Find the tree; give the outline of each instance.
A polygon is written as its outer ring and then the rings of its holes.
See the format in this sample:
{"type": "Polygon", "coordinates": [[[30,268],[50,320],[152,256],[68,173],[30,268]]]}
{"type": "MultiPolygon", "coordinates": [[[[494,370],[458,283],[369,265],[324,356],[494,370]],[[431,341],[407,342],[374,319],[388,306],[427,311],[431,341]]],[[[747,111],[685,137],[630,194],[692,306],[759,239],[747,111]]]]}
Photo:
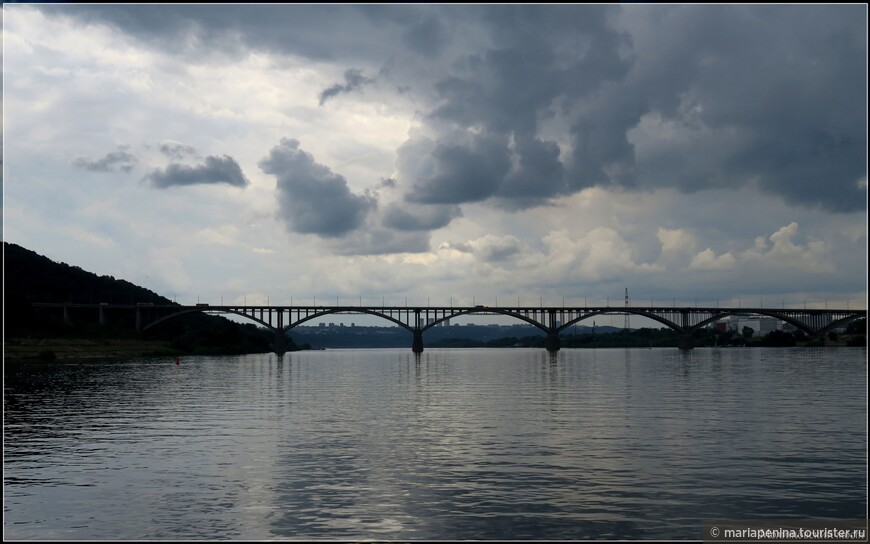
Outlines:
{"type": "Polygon", "coordinates": [[[746,326],[745,325],[742,329],[742,334],[744,338],[748,339],[752,337],[754,333],[755,332],[753,328],[746,326]]]}
{"type": "Polygon", "coordinates": [[[867,331],[867,322],[866,318],[862,318],[854,321],[850,322],[846,330],[846,334],[857,334],[866,335],[867,331]]]}

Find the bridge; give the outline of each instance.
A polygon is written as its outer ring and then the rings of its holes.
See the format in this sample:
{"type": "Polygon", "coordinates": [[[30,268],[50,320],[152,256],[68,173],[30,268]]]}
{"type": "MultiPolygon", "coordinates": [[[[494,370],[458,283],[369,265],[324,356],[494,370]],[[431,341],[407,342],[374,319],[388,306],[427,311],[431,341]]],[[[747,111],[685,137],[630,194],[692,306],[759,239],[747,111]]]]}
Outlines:
{"type": "Polygon", "coordinates": [[[695,332],[721,319],[734,315],[748,315],[772,317],[790,324],[810,337],[818,337],[860,318],[866,318],[867,310],[683,307],[633,307],[629,306],[559,307],[451,306],[447,307],[397,306],[352,306],[348,305],[300,306],[197,305],[111,304],[33,303],[34,308],[62,308],[65,320],[70,321],[71,312],[83,309],[98,312],[100,324],[107,324],[109,313],[120,311],[135,312],[135,326],[137,331],[144,331],[179,316],[192,313],[221,314],[234,314],[248,319],[274,332],[275,336],[274,347],[276,353],[286,352],[286,333],[293,328],[314,319],[335,314],[367,314],[387,320],[409,331],[412,336],[412,352],[419,353],[424,350],[423,333],[447,320],[465,315],[502,315],[534,325],[547,334],[546,349],[552,352],[560,350],[560,333],[578,322],[603,315],[635,315],[656,321],[677,332],[679,349],[688,350],[693,348],[692,337],[695,332]]]}

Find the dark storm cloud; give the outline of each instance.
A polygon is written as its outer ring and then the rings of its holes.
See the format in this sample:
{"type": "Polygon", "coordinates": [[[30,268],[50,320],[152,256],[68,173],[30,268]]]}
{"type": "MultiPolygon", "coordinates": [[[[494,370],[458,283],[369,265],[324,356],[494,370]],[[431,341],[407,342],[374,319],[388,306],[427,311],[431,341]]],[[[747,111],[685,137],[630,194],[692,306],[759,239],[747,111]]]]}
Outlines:
{"type": "Polygon", "coordinates": [[[487,262],[497,262],[507,260],[521,252],[522,248],[521,242],[515,236],[507,236],[501,237],[488,235],[476,240],[469,242],[445,242],[440,245],[438,249],[450,249],[474,255],[480,259],[487,262]]]}
{"type": "Polygon", "coordinates": [[[540,124],[557,115],[556,100],[580,100],[609,83],[624,77],[632,63],[618,52],[627,42],[626,37],[612,27],[606,14],[614,12],[610,6],[595,6],[582,8],[559,6],[546,10],[531,6],[498,6],[483,11],[482,24],[494,37],[493,47],[481,53],[468,55],[455,62],[453,74],[434,85],[440,100],[428,116],[435,126],[446,123],[486,136],[490,142],[499,142],[498,146],[490,145],[484,154],[479,146],[458,144],[453,134],[446,134],[438,142],[437,151],[428,151],[428,157],[441,174],[417,180],[407,198],[412,201],[461,203],[491,199],[499,207],[515,209],[544,204],[555,198],[580,189],[566,175],[560,148],[556,142],[539,137],[540,124]]]}
{"type": "Polygon", "coordinates": [[[380,189],[394,189],[398,187],[398,183],[395,179],[391,178],[384,178],[378,183],[377,187],[380,189]]]}
{"type": "Polygon", "coordinates": [[[400,149],[397,161],[400,171],[413,185],[405,195],[406,201],[427,204],[458,204],[481,201],[492,198],[495,205],[508,209],[518,209],[547,203],[551,198],[568,193],[563,164],[559,160],[560,150],[556,143],[529,137],[508,142],[506,137],[477,135],[466,141],[447,135],[437,142],[424,139],[407,141],[400,149]]]}
{"type": "Polygon", "coordinates": [[[421,13],[439,10],[437,6],[390,6],[377,10],[370,6],[326,4],[272,5],[264,4],[230,5],[163,4],[159,5],[129,4],[39,6],[47,14],[70,17],[84,24],[104,23],[134,37],[147,46],[163,50],[174,55],[183,55],[198,63],[217,53],[242,59],[251,48],[273,53],[300,56],[319,61],[385,59],[391,55],[407,30],[419,21],[421,13]]]}
{"type": "Polygon", "coordinates": [[[223,157],[208,156],[203,164],[193,167],[181,164],[173,163],[169,165],[164,169],[157,169],[145,178],[151,185],[158,188],[202,184],[218,184],[223,183],[239,187],[246,187],[249,183],[236,161],[225,154],[223,157]]]}
{"type": "Polygon", "coordinates": [[[316,162],[312,155],[301,150],[296,139],[282,138],[279,144],[272,148],[267,156],[258,163],[265,173],[276,176],[280,217],[292,231],[307,234],[315,234],[325,237],[339,237],[359,228],[363,223],[368,213],[376,207],[376,200],[369,195],[356,195],[351,192],[344,177],[333,172],[327,167],[316,162]]]}
{"type": "Polygon", "coordinates": [[[440,53],[447,43],[447,38],[444,26],[439,19],[432,17],[416,23],[405,31],[402,37],[403,43],[416,52],[427,57],[435,57],[440,53]]]}
{"type": "Polygon", "coordinates": [[[485,261],[504,261],[521,252],[521,245],[518,239],[511,236],[507,236],[502,238],[484,238],[476,248],[474,252],[485,261]]]}
{"type": "Polygon", "coordinates": [[[422,230],[401,231],[375,226],[369,226],[351,232],[341,238],[335,238],[331,241],[333,249],[338,253],[344,255],[383,255],[399,253],[422,253],[430,250],[430,232],[422,230]]]}
{"type": "Polygon", "coordinates": [[[92,160],[84,158],[79,158],[74,161],[74,166],[88,171],[97,172],[111,172],[117,169],[124,172],[129,172],[135,167],[138,162],[137,158],[128,151],[129,146],[119,146],[117,150],[109,153],[102,158],[97,160],[92,160]]]}
{"type": "Polygon", "coordinates": [[[411,190],[406,196],[407,201],[425,204],[457,204],[484,200],[490,197],[498,188],[511,166],[509,150],[505,141],[487,136],[476,136],[466,145],[442,141],[435,144],[428,158],[432,166],[432,175],[415,179],[411,190]]]}
{"type": "Polygon", "coordinates": [[[321,92],[319,99],[319,105],[323,105],[328,99],[343,93],[348,93],[359,89],[365,85],[373,83],[374,79],[363,77],[360,69],[347,69],[344,74],[345,85],[335,84],[321,92]]]}
{"type": "MultiPolygon", "coordinates": [[[[796,204],[843,212],[864,209],[867,193],[856,185],[866,175],[867,7],[857,5],[495,5],[396,6],[302,5],[296,6],[92,5],[38,7],[46,13],[65,13],[87,22],[103,21],[156,48],[203,62],[211,50],[242,56],[252,48],[352,66],[390,65],[389,88],[402,88],[417,101],[431,146],[421,146],[416,135],[400,148],[398,161],[427,163],[431,171],[397,176],[410,202],[452,204],[488,200],[507,209],[535,205],[594,186],[647,189],[673,187],[686,192],[751,184],[796,204]]],[[[322,101],[365,84],[352,78],[323,91],[322,101]]]]}
{"type": "Polygon", "coordinates": [[[634,169],[637,184],[672,185],[687,191],[752,183],[795,204],[821,206],[834,211],[854,211],[863,208],[864,195],[855,182],[866,173],[866,24],[856,19],[853,6],[719,6],[708,9],[688,5],[682,9],[662,11],[656,19],[661,37],[644,44],[643,62],[618,90],[598,102],[615,122],[609,126],[623,126],[628,133],[644,113],[660,116],[669,126],[655,137],[654,154],[617,163],[617,171],[634,169]],[[691,138],[703,139],[699,146],[691,138]]]}
{"type": "Polygon", "coordinates": [[[582,118],[571,127],[573,154],[570,158],[567,181],[572,192],[593,186],[620,185],[632,185],[635,180],[635,147],[629,140],[628,131],[640,122],[641,117],[647,110],[640,100],[629,97],[619,101],[619,97],[608,97],[593,115],[582,118]]]}
{"type": "Polygon", "coordinates": [[[383,226],[402,231],[427,230],[433,230],[441,228],[447,225],[454,219],[463,216],[459,206],[451,205],[421,205],[393,203],[386,207],[383,218],[383,226]]]}
{"type": "Polygon", "coordinates": [[[182,144],[175,142],[163,142],[158,146],[158,150],[169,158],[176,160],[181,160],[189,156],[194,157],[198,156],[195,148],[189,145],[182,144]]]}
{"type": "Polygon", "coordinates": [[[555,142],[543,141],[533,138],[526,138],[515,141],[514,151],[518,161],[516,166],[505,179],[497,195],[509,203],[543,203],[546,199],[566,192],[564,168],[559,158],[560,152],[559,146],[555,142]]]}

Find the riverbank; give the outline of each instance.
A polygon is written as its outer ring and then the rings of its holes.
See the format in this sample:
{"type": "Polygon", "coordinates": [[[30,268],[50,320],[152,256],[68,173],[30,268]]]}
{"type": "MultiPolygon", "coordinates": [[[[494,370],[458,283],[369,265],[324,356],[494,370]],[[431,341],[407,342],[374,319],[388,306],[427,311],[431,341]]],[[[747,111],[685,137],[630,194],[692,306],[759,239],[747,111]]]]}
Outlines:
{"type": "Polygon", "coordinates": [[[62,338],[6,338],[3,345],[4,360],[23,360],[21,361],[78,359],[120,357],[157,356],[174,356],[177,352],[168,341],[132,339],[84,339],[62,338]]]}

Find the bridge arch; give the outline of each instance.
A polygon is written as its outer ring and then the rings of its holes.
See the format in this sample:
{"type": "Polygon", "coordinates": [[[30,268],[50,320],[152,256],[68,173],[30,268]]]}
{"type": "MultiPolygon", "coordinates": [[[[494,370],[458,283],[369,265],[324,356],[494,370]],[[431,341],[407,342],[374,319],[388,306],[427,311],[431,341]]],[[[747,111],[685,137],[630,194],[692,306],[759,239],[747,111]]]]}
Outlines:
{"type": "Polygon", "coordinates": [[[855,315],[847,316],[838,320],[834,321],[830,324],[818,331],[820,335],[821,334],[845,325],[851,322],[866,317],[855,314],[855,315]]]}
{"type": "Polygon", "coordinates": [[[645,317],[661,323],[666,326],[678,332],[685,332],[683,328],[671,321],[658,315],[647,313],[641,310],[637,310],[621,308],[613,308],[589,313],[569,321],[563,324],[559,327],[559,331],[566,329],[574,324],[592,317],[603,315],[620,315],[628,313],[645,317]]]}
{"type": "Polygon", "coordinates": [[[379,312],[375,310],[371,310],[363,308],[357,308],[349,307],[347,308],[340,308],[330,309],[307,316],[296,321],[284,327],[282,331],[286,332],[297,326],[314,319],[328,315],[335,314],[344,314],[348,313],[365,314],[371,315],[385,319],[392,322],[409,331],[413,332],[414,328],[393,317],[379,312]]]}
{"type": "Polygon", "coordinates": [[[188,309],[164,316],[157,319],[142,327],[142,331],[147,330],[163,322],[173,319],[182,315],[194,313],[211,314],[234,314],[251,320],[262,325],[271,330],[276,330],[276,328],[272,326],[267,322],[248,314],[230,309],[215,309],[203,308],[201,309],[197,308],[195,309],[188,309]]]}
{"type": "Polygon", "coordinates": [[[844,325],[854,320],[861,318],[860,314],[850,315],[834,321],[817,330],[815,330],[809,325],[799,319],[792,317],[786,313],[780,312],[776,310],[767,310],[754,308],[745,310],[735,309],[724,311],[715,316],[705,319],[693,326],[693,329],[699,329],[710,323],[731,315],[755,315],[771,317],[788,323],[810,336],[819,335],[844,325]]]}
{"type": "Polygon", "coordinates": [[[533,319],[521,314],[513,312],[509,310],[500,308],[475,308],[457,311],[452,314],[436,320],[429,324],[421,328],[421,332],[427,330],[446,320],[466,315],[494,313],[507,316],[521,320],[534,326],[549,334],[554,332],[543,324],[533,319]]]}

